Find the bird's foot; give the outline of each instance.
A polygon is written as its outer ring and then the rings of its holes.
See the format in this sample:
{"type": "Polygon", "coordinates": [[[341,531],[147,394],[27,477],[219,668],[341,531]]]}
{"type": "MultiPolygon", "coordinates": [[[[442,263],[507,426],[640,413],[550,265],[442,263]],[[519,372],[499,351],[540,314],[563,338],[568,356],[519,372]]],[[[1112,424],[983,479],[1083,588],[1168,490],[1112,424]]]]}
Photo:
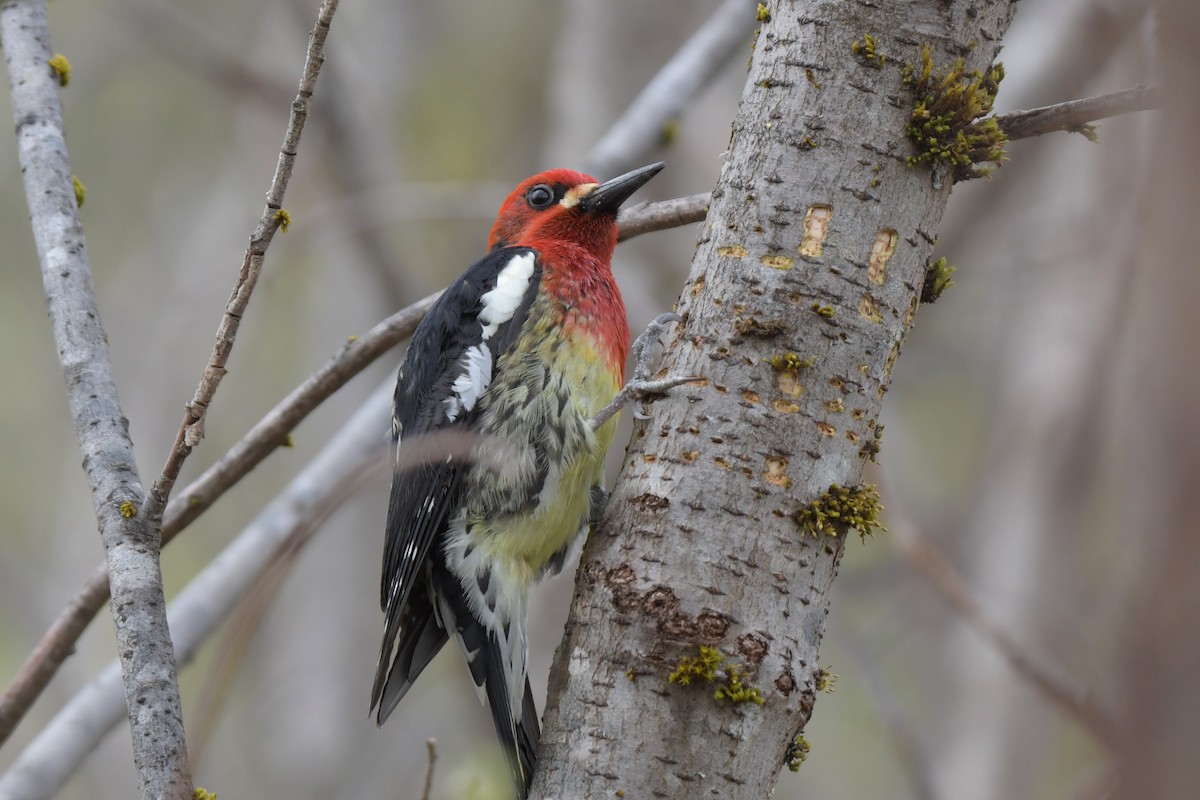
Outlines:
{"type": "Polygon", "coordinates": [[[682,318],[677,314],[669,312],[658,316],[634,342],[632,348],[634,359],[634,375],[613,399],[591,422],[593,430],[598,429],[623,407],[634,400],[639,401],[634,413],[635,419],[643,420],[650,418],[644,408],[644,402],[649,396],[663,394],[674,387],[687,382],[697,380],[699,376],[671,376],[653,380],[649,378],[654,345],[659,342],[668,324],[674,322],[682,322],[682,318]]]}

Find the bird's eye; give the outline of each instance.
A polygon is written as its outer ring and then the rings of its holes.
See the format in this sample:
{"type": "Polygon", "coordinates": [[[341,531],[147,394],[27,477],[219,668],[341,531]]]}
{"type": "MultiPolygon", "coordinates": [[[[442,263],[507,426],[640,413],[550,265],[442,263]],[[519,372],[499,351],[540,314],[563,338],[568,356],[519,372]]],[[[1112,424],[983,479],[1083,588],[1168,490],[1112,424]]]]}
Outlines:
{"type": "Polygon", "coordinates": [[[526,199],[529,205],[535,209],[544,209],[550,206],[554,201],[554,193],[550,186],[543,184],[539,184],[530,189],[526,195],[526,199]]]}

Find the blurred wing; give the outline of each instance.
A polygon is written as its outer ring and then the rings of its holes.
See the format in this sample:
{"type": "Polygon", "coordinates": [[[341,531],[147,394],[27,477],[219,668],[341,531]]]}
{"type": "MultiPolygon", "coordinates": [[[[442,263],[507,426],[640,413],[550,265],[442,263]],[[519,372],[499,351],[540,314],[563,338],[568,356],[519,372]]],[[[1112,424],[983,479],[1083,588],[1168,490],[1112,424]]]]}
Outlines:
{"type": "Polygon", "coordinates": [[[477,402],[490,385],[498,359],[513,346],[541,282],[541,268],[535,252],[527,248],[497,248],[475,264],[446,290],[414,333],[398,377],[393,409],[393,435],[396,440],[396,465],[389,502],[380,602],[386,616],[383,646],[371,705],[378,703],[394,647],[407,645],[406,636],[420,635],[422,626],[404,625],[408,601],[416,584],[426,579],[423,567],[432,543],[458,507],[463,474],[469,469],[470,439],[478,417],[477,402]]]}

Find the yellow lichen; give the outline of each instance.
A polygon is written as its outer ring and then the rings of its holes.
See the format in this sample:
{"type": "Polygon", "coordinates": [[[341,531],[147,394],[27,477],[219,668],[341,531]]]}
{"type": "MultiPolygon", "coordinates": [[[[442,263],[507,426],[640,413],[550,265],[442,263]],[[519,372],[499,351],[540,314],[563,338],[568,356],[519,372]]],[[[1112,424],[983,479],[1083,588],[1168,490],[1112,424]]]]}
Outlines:
{"type": "Polygon", "coordinates": [[[283,233],[287,232],[292,221],[290,214],[287,210],[281,208],[274,213],[273,217],[278,223],[280,231],[283,233]]]}
{"type": "Polygon", "coordinates": [[[58,53],[48,60],[48,64],[52,72],[56,77],[61,87],[66,87],[70,80],[71,66],[68,59],[62,54],[58,53]]]}
{"type": "Polygon", "coordinates": [[[131,500],[126,500],[119,505],[119,514],[125,519],[129,519],[137,516],[138,510],[137,506],[131,500]]]}

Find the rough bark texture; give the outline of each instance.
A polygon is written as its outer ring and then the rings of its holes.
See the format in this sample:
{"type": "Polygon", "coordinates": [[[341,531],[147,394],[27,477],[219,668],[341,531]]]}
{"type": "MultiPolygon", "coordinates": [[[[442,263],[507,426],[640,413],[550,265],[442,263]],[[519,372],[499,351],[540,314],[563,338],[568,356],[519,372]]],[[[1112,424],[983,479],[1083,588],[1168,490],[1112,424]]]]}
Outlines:
{"type": "Polygon", "coordinates": [[[652,420],[637,425],[613,499],[584,551],[570,624],[552,675],[534,797],[691,797],[762,798],[771,792],[793,741],[812,713],[819,644],[844,538],[806,538],[792,516],[833,484],[857,485],[892,368],[916,306],[951,181],[933,181],[929,167],[904,164],[913,150],[904,133],[913,102],[897,68],[929,44],[939,65],[964,57],[968,68],[987,68],[1013,13],[1013,3],[785,1],[770,3],[755,49],[725,164],[678,307],[686,320],[668,344],[663,372],[705,375],[704,385],[683,387],[651,407],[652,420]],[[764,705],[714,700],[714,685],[667,683],[680,658],[696,656],[700,645],[715,646],[764,695],[764,705]],[[888,60],[880,67],[852,54],[852,43],[871,33],[888,60]],[[775,370],[771,359],[790,353],[813,362],[797,375],[775,370]]]}
{"type": "Polygon", "coordinates": [[[94,293],[65,141],[56,75],[50,68],[51,50],[44,2],[10,0],[0,7],[0,29],[11,86],[19,155],[56,348],[64,371],[70,407],[79,441],[108,565],[113,614],[132,735],[134,756],[144,798],[187,798],[192,794],[172,644],[168,628],[160,569],[158,531],[139,510],[144,500],[126,420],[122,412],[94,293]]]}

